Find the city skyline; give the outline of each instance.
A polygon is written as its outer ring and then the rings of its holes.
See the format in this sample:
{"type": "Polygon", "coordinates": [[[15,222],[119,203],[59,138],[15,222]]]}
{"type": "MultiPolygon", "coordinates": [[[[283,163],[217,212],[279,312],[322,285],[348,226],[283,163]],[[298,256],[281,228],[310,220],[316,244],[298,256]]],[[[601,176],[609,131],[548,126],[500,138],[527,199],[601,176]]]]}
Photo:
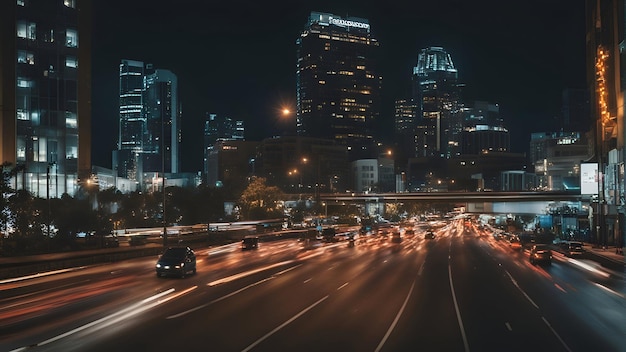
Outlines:
{"type": "Polygon", "coordinates": [[[561,106],[561,91],[566,88],[585,88],[584,27],[584,3],[560,1],[545,5],[537,1],[506,5],[491,0],[472,5],[451,1],[435,4],[394,7],[390,5],[351,1],[337,3],[321,1],[312,6],[283,2],[262,5],[246,1],[237,1],[219,5],[199,4],[193,1],[184,1],[173,7],[162,1],[95,2],[94,16],[93,121],[93,164],[110,166],[110,152],[115,146],[117,112],[116,93],[119,89],[116,78],[119,61],[123,58],[141,60],[172,71],[180,79],[182,112],[182,171],[196,172],[202,169],[202,148],[192,147],[201,144],[203,119],[208,111],[246,122],[246,140],[258,140],[278,133],[287,126],[280,119],[280,109],[285,106],[295,107],[296,40],[311,11],[320,11],[368,19],[381,47],[382,105],[378,129],[388,136],[393,130],[394,100],[402,97],[410,88],[411,69],[416,65],[418,52],[427,46],[442,46],[449,52],[459,71],[459,81],[466,84],[465,101],[483,100],[499,104],[504,121],[512,132],[512,151],[527,152],[530,133],[553,129],[561,106]],[[112,27],[110,18],[116,18],[112,27]]]}

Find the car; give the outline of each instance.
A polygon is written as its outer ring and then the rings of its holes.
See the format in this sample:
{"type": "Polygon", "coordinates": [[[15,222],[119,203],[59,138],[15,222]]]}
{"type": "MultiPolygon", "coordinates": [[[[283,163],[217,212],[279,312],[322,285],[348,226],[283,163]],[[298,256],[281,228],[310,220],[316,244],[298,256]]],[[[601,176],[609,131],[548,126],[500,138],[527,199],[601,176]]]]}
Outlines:
{"type": "Polygon", "coordinates": [[[551,264],[552,258],[552,252],[549,246],[544,244],[536,244],[531,247],[529,259],[532,265],[542,262],[547,264],[551,264]]]}
{"type": "Polygon", "coordinates": [[[569,242],[565,248],[566,253],[570,256],[578,256],[583,254],[584,253],[583,244],[582,242],[576,241],[569,241],[569,242]]]}
{"type": "Polygon", "coordinates": [[[244,238],[243,237],[241,244],[241,249],[243,250],[256,249],[258,248],[259,237],[255,236],[248,236],[244,238]]]}
{"type": "Polygon", "coordinates": [[[402,242],[402,238],[400,232],[398,231],[394,231],[392,234],[392,239],[391,239],[393,243],[400,243],[402,242]]]}
{"type": "Polygon", "coordinates": [[[196,274],[196,257],[194,251],[188,247],[170,247],[161,255],[156,264],[156,273],[157,277],[166,276],[178,276],[182,278],[186,277],[189,274],[196,274]]]}
{"type": "Polygon", "coordinates": [[[512,237],[509,241],[509,247],[513,250],[521,250],[522,248],[522,243],[519,238],[515,236],[516,237],[512,237]]]}
{"type": "Polygon", "coordinates": [[[405,235],[414,235],[415,233],[414,229],[413,228],[409,228],[405,230],[405,235]]]}
{"type": "Polygon", "coordinates": [[[434,233],[432,231],[428,231],[425,235],[424,238],[427,239],[434,239],[435,237],[434,233]]]}

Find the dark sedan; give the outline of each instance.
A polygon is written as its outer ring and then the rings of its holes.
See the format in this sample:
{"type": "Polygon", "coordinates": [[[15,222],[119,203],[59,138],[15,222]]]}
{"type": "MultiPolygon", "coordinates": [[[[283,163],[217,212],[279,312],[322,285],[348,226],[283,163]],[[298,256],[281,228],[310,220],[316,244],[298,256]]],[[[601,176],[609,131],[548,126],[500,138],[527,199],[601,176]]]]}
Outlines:
{"type": "Polygon", "coordinates": [[[184,277],[188,274],[196,274],[196,256],[192,249],[188,247],[171,247],[166,250],[157,261],[156,266],[156,274],[158,277],[163,276],[173,276],[184,277]]]}

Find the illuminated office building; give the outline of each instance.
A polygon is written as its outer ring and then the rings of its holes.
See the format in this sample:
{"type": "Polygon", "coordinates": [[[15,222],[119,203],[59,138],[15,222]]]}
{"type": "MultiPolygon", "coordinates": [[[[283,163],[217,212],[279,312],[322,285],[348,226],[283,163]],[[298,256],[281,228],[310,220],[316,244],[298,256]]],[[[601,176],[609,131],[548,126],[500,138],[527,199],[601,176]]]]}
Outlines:
{"type": "Polygon", "coordinates": [[[352,160],[374,153],[371,125],[379,115],[379,96],[382,78],[378,76],[376,65],[373,55],[379,44],[371,33],[368,20],[354,17],[342,18],[333,14],[312,12],[305,27],[297,41],[297,116],[296,127],[298,135],[309,137],[331,139],[346,147],[352,160]]]}
{"type": "Polygon", "coordinates": [[[497,152],[503,153],[510,152],[510,134],[508,130],[504,125],[502,118],[500,116],[498,104],[492,104],[482,101],[477,101],[472,108],[465,108],[460,110],[463,117],[463,127],[460,140],[461,151],[461,155],[473,154],[473,155],[497,152]]]}
{"type": "Polygon", "coordinates": [[[91,173],[91,2],[78,0],[3,0],[0,17],[0,154],[2,163],[8,163],[19,171],[11,185],[17,189],[24,189],[39,197],[59,197],[64,193],[74,195],[91,173]]]}
{"type": "Polygon", "coordinates": [[[460,155],[459,135],[462,129],[462,120],[459,113],[460,86],[458,82],[458,73],[449,54],[442,47],[430,47],[421,50],[418,56],[418,60],[413,72],[413,94],[417,109],[416,134],[416,157],[438,157],[449,158],[460,155]]]}
{"type": "Polygon", "coordinates": [[[178,99],[178,83],[177,76],[168,70],[154,69],[152,65],[132,60],[122,60],[119,69],[119,124],[118,149],[113,152],[113,164],[117,171],[117,176],[136,181],[139,187],[143,187],[146,183],[144,179],[154,179],[156,174],[163,173],[179,173],[179,148],[181,137],[181,118],[180,105],[178,99]]]}
{"type": "MultiPolygon", "coordinates": [[[[217,159],[215,156],[219,154],[221,150],[228,150],[229,143],[221,143],[224,142],[243,142],[244,140],[245,129],[243,120],[234,120],[228,117],[207,112],[206,116],[204,130],[204,156],[203,173],[208,184],[213,185],[222,179],[218,177],[218,170],[222,165],[216,161],[221,160],[227,161],[227,158],[217,159]]],[[[223,153],[220,155],[229,155],[233,153],[223,153]]],[[[240,145],[246,145],[245,142],[240,145]]]]}

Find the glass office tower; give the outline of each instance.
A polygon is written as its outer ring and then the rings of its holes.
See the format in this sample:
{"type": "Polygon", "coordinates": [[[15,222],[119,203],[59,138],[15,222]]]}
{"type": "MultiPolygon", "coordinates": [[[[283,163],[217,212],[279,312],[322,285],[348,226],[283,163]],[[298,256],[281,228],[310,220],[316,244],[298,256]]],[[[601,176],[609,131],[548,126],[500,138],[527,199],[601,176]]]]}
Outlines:
{"type": "Polygon", "coordinates": [[[91,175],[91,2],[78,0],[35,0],[23,1],[9,0],[3,2],[0,17],[0,146],[1,162],[18,168],[19,172],[11,184],[17,189],[24,189],[40,197],[59,197],[64,193],[74,195],[80,186],[91,175]]]}
{"type": "Polygon", "coordinates": [[[296,127],[298,135],[319,138],[332,139],[348,148],[352,160],[373,155],[374,151],[371,127],[373,122],[379,115],[379,97],[382,78],[377,75],[374,53],[380,45],[371,33],[368,20],[354,17],[343,18],[329,13],[312,12],[306,25],[297,41],[297,116],[296,127]]]}
{"type": "Polygon", "coordinates": [[[458,73],[449,54],[442,47],[430,47],[421,50],[418,56],[418,61],[413,73],[413,95],[418,109],[417,118],[416,149],[416,157],[440,157],[449,158],[460,154],[459,140],[462,129],[462,119],[459,113],[460,99],[460,86],[458,82],[458,73]]]}
{"type": "Polygon", "coordinates": [[[118,148],[113,154],[113,164],[117,171],[117,175],[137,182],[139,187],[144,187],[144,177],[154,177],[154,175],[143,175],[147,173],[179,173],[179,148],[181,137],[181,114],[178,96],[178,83],[177,76],[168,70],[160,69],[154,69],[152,65],[132,60],[122,60],[119,67],[119,125],[118,148]]]}

